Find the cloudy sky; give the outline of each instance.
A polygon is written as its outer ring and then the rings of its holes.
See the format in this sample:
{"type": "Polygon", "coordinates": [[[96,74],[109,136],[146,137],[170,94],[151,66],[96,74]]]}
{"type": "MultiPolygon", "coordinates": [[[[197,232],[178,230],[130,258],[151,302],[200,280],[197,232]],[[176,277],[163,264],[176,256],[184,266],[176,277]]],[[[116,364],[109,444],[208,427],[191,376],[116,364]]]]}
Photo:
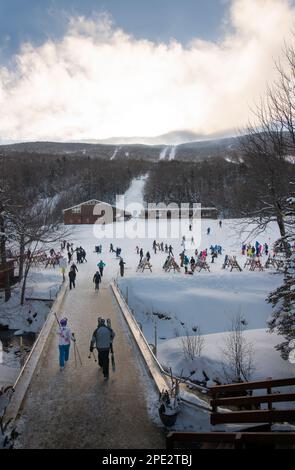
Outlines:
{"type": "Polygon", "coordinates": [[[0,141],[57,140],[79,140],[104,139],[112,137],[155,136],[182,130],[192,131],[199,135],[227,134],[246,125],[255,102],[264,93],[266,84],[275,78],[274,61],[280,57],[283,41],[292,41],[291,31],[295,23],[295,2],[290,0],[150,0],[146,2],[135,0],[0,0],[0,141]]]}

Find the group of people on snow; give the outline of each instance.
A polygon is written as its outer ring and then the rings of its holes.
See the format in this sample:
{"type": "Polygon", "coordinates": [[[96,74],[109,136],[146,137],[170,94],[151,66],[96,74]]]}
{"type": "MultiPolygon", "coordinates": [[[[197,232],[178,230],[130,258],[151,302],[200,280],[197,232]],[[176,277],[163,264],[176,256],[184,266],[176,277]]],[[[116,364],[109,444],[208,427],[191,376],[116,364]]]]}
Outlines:
{"type": "Polygon", "coordinates": [[[77,262],[79,264],[84,264],[82,263],[87,262],[86,256],[86,252],[85,249],[80,246],[75,249],[77,262]]]}
{"type": "Polygon", "coordinates": [[[256,240],[255,245],[251,245],[250,242],[247,246],[244,242],[242,245],[242,249],[241,251],[243,256],[247,255],[247,257],[259,257],[263,255],[264,253],[267,257],[269,253],[269,247],[267,243],[261,244],[257,241],[256,240]]]}

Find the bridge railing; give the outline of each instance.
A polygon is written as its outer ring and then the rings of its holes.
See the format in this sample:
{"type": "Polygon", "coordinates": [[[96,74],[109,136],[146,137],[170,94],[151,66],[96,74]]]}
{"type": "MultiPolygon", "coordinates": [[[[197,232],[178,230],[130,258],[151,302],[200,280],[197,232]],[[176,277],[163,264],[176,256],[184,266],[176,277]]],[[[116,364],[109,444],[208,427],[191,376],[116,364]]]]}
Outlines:
{"type": "Polygon", "coordinates": [[[222,424],[245,423],[267,423],[271,424],[275,422],[295,422],[295,409],[274,409],[273,404],[280,403],[295,402],[295,393],[283,393],[273,392],[273,388],[279,388],[295,386],[295,378],[284,378],[286,379],[271,380],[224,385],[213,387],[209,390],[212,398],[210,403],[212,408],[211,425],[222,424]],[[258,390],[266,390],[266,394],[251,396],[248,394],[258,390]],[[220,410],[219,407],[227,408],[230,407],[238,408],[238,411],[226,412],[220,410]],[[259,409],[262,404],[267,404],[267,410],[259,409]],[[246,411],[241,411],[241,408],[247,408],[246,411]]]}

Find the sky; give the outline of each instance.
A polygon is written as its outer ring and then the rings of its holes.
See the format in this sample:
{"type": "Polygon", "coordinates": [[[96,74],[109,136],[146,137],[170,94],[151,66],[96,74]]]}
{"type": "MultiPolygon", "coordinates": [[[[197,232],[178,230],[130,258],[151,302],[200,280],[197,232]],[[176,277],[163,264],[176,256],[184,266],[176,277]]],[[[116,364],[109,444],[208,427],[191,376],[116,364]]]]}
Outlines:
{"type": "Polygon", "coordinates": [[[190,131],[202,136],[225,135],[248,124],[254,103],[265,93],[266,85],[275,79],[274,61],[280,58],[284,41],[294,41],[291,33],[295,18],[294,0],[151,0],[144,2],[133,0],[0,0],[0,126],[0,141],[62,140],[67,141],[105,139],[112,137],[150,137],[178,131],[190,131]]]}

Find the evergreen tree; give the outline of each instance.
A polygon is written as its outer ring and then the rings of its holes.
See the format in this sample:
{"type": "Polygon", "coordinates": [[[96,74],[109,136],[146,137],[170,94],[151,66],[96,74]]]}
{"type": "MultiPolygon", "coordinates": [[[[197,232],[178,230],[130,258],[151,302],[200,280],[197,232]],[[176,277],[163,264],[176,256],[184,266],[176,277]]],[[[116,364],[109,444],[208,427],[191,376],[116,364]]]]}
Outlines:
{"type": "Polygon", "coordinates": [[[280,352],[283,359],[287,360],[290,352],[293,348],[291,342],[294,342],[295,338],[295,254],[294,250],[295,238],[295,234],[293,233],[284,240],[279,240],[276,246],[281,246],[285,253],[286,257],[286,261],[284,269],[284,280],[282,285],[269,295],[267,301],[272,304],[273,308],[272,319],[268,322],[270,333],[275,332],[285,338],[285,341],[277,345],[276,348],[280,352]],[[288,246],[287,253],[286,252],[286,246],[288,246]]]}

